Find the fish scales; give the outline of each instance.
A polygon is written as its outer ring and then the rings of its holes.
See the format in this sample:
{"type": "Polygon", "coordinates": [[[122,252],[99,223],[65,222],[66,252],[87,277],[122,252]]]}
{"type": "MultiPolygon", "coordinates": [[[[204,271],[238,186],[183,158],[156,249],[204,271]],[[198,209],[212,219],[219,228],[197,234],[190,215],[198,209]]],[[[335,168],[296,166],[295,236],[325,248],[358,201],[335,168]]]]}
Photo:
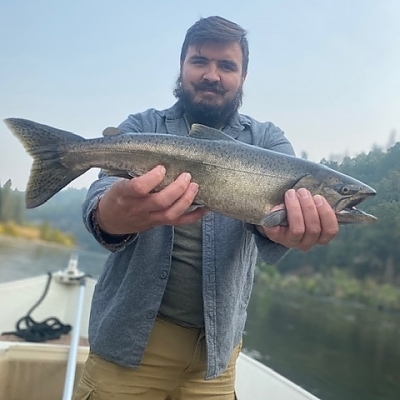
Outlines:
{"type": "Polygon", "coordinates": [[[109,128],[113,133],[100,138],[86,139],[72,133],[27,120],[13,118],[4,121],[34,159],[26,193],[26,204],[28,208],[38,207],[68,184],[91,168],[101,168],[113,175],[129,178],[142,175],[157,165],[165,165],[167,172],[164,182],[156,190],[161,190],[183,172],[190,172],[193,181],[199,184],[199,190],[195,202],[213,211],[254,224],[273,226],[287,223],[285,210],[270,210],[283,202],[284,194],[288,189],[304,187],[310,190],[312,194],[322,194],[335,211],[339,223],[375,222],[376,218],[354,207],[377,192],[363,182],[317,163],[239,142],[218,130],[194,123],[188,136],[147,133],[118,133],[117,128],[109,128]]]}
{"type": "MultiPolygon", "coordinates": [[[[293,186],[301,176],[310,171],[303,171],[298,168],[295,175],[284,172],[294,169],[288,159],[284,169],[279,156],[276,162],[265,163],[265,152],[253,146],[247,146],[247,158],[243,157],[243,146],[239,142],[223,141],[210,141],[181,136],[159,135],[140,135],[134,134],[121,137],[88,140],[81,149],[81,155],[77,156],[77,151],[67,151],[62,163],[68,168],[76,166],[82,169],[97,167],[106,169],[128,171],[131,176],[141,175],[157,165],[164,165],[167,170],[166,178],[161,188],[169,184],[181,173],[187,171],[191,173],[193,181],[199,183],[198,203],[205,204],[214,210],[236,218],[245,218],[248,222],[260,221],[264,215],[282,198],[284,191],[293,186]],[[268,186],[273,189],[266,194],[265,190],[268,186]],[[277,164],[280,168],[270,168],[277,164]],[[251,199],[246,195],[252,193],[251,199]]],[[[274,153],[270,158],[274,158],[274,153]]]]}

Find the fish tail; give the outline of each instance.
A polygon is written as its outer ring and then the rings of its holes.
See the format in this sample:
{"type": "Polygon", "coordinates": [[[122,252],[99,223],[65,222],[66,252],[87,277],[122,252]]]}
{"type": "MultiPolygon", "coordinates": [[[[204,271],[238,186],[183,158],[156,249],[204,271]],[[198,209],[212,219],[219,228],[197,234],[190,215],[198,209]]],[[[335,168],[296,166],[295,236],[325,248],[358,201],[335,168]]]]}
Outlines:
{"type": "Polygon", "coordinates": [[[33,157],[33,161],[25,195],[26,208],[34,208],[40,206],[75,179],[88,170],[73,170],[62,164],[62,157],[66,154],[68,145],[74,142],[86,140],[81,137],[72,133],[54,128],[24,119],[10,118],[4,120],[5,123],[22,144],[27,152],[33,157]]]}

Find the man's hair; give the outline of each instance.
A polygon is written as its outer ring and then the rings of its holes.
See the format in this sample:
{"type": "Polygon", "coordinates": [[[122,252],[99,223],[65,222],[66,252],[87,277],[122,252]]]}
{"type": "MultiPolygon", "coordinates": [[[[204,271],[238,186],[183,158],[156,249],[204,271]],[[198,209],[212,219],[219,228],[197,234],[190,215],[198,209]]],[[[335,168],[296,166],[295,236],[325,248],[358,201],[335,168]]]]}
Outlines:
{"type": "Polygon", "coordinates": [[[182,64],[186,56],[189,46],[194,45],[200,48],[207,40],[220,43],[229,43],[236,42],[240,44],[243,55],[243,63],[242,65],[243,73],[247,72],[249,59],[249,48],[245,30],[237,24],[221,17],[217,16],[211,16],[206,18],[202,18],[189,28],[186,34],[181,50],[180,60],[182,64]]]}

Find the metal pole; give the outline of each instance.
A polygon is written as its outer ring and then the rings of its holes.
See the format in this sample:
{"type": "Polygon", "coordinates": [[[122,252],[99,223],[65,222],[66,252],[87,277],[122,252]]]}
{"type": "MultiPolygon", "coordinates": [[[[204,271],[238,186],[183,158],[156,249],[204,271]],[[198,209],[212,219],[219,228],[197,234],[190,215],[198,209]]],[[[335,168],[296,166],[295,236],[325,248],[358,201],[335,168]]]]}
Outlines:
{"type": "Polygon", "coordinates": [[[73,327],[72,332],[71,342],[69,351],[67,367],[65,379],[64,390],[62,400],[71,400],[73,392],[74,387],[75,375],[80,336],[80,327],[83,307],[84,303],[85,287],[85,278],[80,278],[80,284],[78,298],[77,308],[73,327]]]}

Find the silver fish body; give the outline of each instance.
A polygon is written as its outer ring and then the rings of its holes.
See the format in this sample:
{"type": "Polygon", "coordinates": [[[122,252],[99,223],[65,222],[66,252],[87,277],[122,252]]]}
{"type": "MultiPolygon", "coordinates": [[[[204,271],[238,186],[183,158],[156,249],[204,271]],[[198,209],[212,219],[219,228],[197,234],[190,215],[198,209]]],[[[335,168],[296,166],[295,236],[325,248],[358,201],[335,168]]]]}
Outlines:
{"type": "Polygon", "coordinates": [[[355,208],[357,204],[376,193],[374,189],[355,179],[317,163],[239,142],[220,131],[194,123],[188,136],[144,133],[115,134],[115,129],[103,138],[85,139],[81,136],[27,120],[11,118],[4,121],[34,159],[26,192],[26,208],[38,207],[71,182],[91,168],[100,168],[114,175],[129,178],[142,175],[157,165],[164,165],[167,171],[166,178],[158,191],[170,183],[182,172],[190,172],[193,181],[199,184],[199,191],[196,200],[197,204],[224,215],[258,225],[273,226],[286,223],[286,210],[270,211],[273,207],[283,202],[285,192],[291,188],[307,188],[311,193],[323,195],[335,211],[339,223],[375,222],[376,218],[355,208]]]}

